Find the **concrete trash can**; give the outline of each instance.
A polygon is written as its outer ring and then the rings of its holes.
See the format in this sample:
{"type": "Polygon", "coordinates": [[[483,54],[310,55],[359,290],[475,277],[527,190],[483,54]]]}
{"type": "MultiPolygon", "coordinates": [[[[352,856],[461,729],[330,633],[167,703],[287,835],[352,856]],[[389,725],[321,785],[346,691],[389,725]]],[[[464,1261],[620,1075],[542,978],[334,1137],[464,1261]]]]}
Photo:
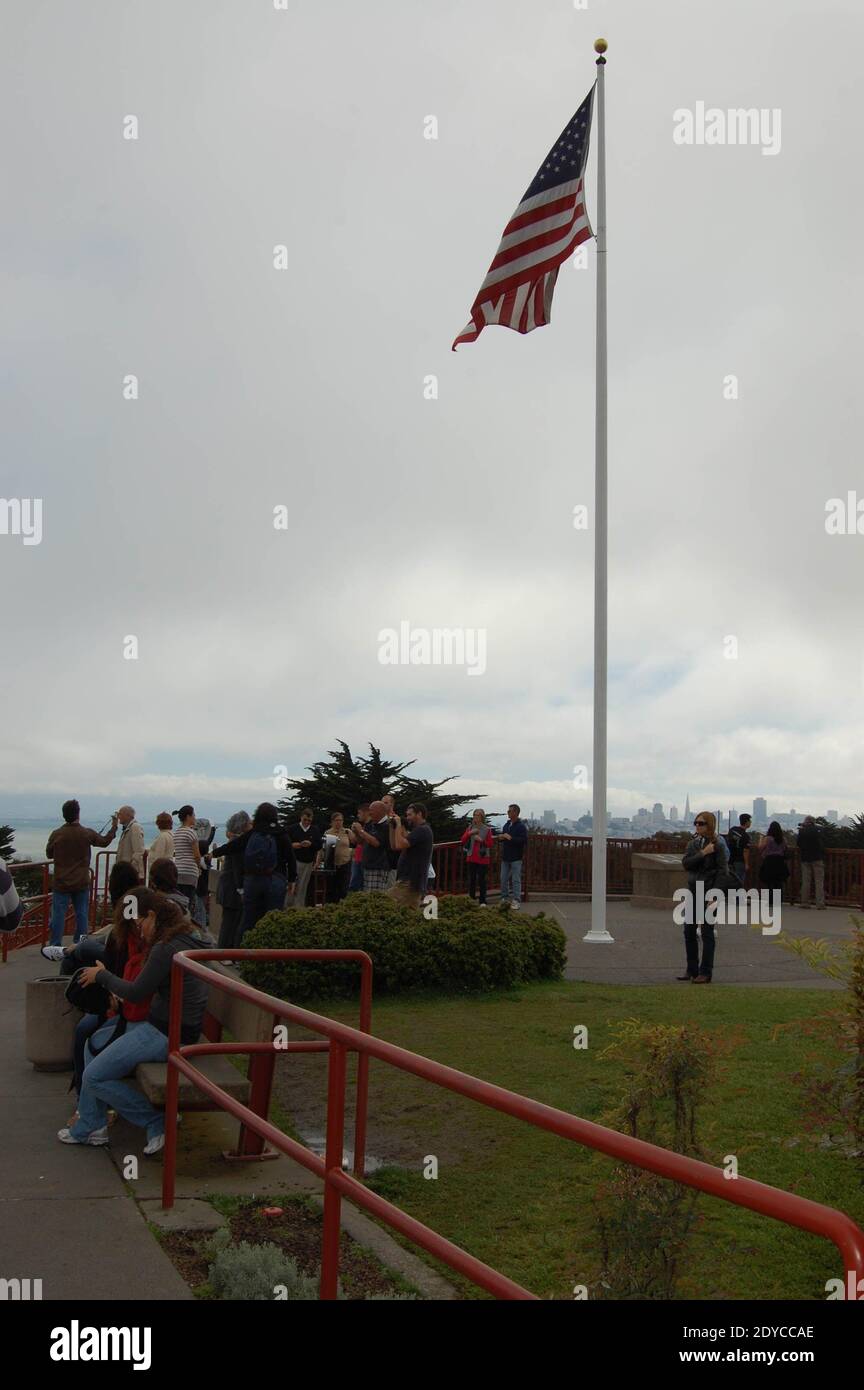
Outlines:
{"type": "Polygon", "coordinates": [[[31,980],[26,982],[25,1055],[37,1070],[50,1071],[71,1071],[73,1063],[74,1031],[83,1014],[66,1000],[65,993],[70,978],[55,976],[31,980]]]}

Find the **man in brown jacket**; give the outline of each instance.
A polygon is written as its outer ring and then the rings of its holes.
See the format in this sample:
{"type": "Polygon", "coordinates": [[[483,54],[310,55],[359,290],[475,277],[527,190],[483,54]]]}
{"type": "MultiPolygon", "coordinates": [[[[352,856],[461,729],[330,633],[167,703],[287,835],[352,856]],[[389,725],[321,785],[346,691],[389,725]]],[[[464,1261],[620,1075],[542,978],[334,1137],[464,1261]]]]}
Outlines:
{"type": "Polygon", "coordinates": [[[92,845],[104,847],[111,843],[116,833],[117,815],[112,816],[111,832],[103,835],[80,824],[80,807],[77,800],[69,800],[62,805],[64,825],[52,831],[46,846],[46,858],[55,860],[52,898],[51,941],[52,946],[62,946],[63,929],[70,900],[74,908],[76,923],[74,941],[79,941],[87,932],[90,874],[90,852],[92,845]]]}

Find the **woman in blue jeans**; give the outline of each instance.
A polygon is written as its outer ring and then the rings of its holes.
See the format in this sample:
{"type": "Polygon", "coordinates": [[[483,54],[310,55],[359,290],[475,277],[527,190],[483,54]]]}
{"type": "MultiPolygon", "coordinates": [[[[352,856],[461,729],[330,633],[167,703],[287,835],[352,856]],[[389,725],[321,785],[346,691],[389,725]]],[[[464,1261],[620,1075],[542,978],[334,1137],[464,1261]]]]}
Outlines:
{"type": "MultiPolygon", "coordinates": [[[[83,966],[90,966],[103,959],[111,973],[122,974],[126,961],[125,943],[126,935],[121,902],[125,894],[138,884],[138,872],[131,863],[121,861],[112,867],[108,882],[108,895],[113,917],[110,927],[104,927],[65,947],[44,946],[41,953],[47,959],[59,962],[60,977],[71,977],[83,966]]],[[[73,1080],[71,1088],[77,1095],[80,1091],[81,1079],[85,1063],[85,1045],[95,1032],[103,1026],[110,1003],[107,993],[102,1014],[84,1013],[76,1026],[73,1047],[73,1080]]]]}
{"type": "MultiPolygon", "coordinates": [[[[134,981],[127,981],[107,970],[102,961],[81,972],[83,984],[97,983],[120,999],[136,1003],[153,996],[147,1021],[128,1024],[125,1033],[94,1056],[88,1043],[76,1122],[57,1133],[62,1143],[98,1146],[107,1144],[107,1113],[110,1107],[147,1133],[144,1154],[156,1154],[164,1145],[164,1114],[124,1079],[133,1074],[139,1062],[167,1060],[172,962],[178,952],[212,945],[211,938],[193,927],[174,902],[149,889],[139,888],[126,895],[126,902],[135,897],[134,915],[139,930],[149,949],[146,963],[134,981]]],[[[183,976],[181,1043],[197,1042],[207,1000],[207,984],[187,974],[183,976]]],[[[92,1040],[97,1048],[111,1037],[112,1022],[97,1031],[92,1040]]]]}

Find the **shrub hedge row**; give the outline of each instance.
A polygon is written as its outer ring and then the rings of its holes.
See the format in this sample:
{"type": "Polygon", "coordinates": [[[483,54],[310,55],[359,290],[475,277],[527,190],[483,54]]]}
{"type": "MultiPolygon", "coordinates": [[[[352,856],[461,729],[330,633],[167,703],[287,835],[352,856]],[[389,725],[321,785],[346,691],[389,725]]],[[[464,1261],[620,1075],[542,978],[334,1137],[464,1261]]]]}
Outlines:
{"type": "MultiPolygon", "coordinates": [[[[373,959],[374,995],[412,991],[458,993],[483,992],[532,981],[561,978],[565,960],[565,937],[562,928],[544,915],[514,914],[511,909],[481,908],[465,896],[439,898],[437,919],[427,920],[422,913],[395,903],[384,895],[354,893],[338,905],[270,912],[244,938],[243,947],[254,949],[361,949],[373,959]]],[[[352,997],[359,993],[360,966],[349,963],[272,962],[263,960],[244,963],[240,970],[248,983],[267,992],[297,1002],[311,998],[352,997]]]]}

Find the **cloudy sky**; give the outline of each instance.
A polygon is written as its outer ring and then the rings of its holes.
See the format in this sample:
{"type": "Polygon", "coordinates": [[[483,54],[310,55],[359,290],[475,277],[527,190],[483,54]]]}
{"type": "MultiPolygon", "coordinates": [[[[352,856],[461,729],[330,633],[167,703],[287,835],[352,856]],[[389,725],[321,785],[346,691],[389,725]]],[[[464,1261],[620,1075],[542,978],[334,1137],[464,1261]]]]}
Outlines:
{"type": "Polygon", "coordinates": [[[372,0],[274,6],[273,0],[7,0],[0,107],[7,138],[2,393],[5,424],[2,496],[43,499],[42,543],[0,534],[4,619],[2,785],[8,793],[251,800],[271,792],[274,767],[298,771],[342,738],[359,749],[370,740],[432,779],[455,773],[496,807],[515,796],[528,809],[587,810],[591,790],[573,791],[573,767],[592,763],[592,532],[573,529],[573,506],[593,503],[594,260],[561,268],[550,325],[525,337],[496,328],[450,353],[512,209],[594,79],[593,38],[607,36],[610,426],[609,808],[624,814],[655,800],[743,806],[760,794],[774,807],[861,810],[864,536],[826,534],[826,502],[864,488],[860,451],[861,363],[860,3],[789,0],[617,0],[372,0]],[[410,625],[486,631],[486,668],[380,664],[379,632],[410,625]],[[675,144],[673,112],[704,106],[781,111],[780,147],[675,144]],[[288,269],[273,268],[276,245],[287,246],[288,269]],[[128,375],[138,377],[138,400],[123,399],[128,375]],[[723,398],[727,376],[738,377],[738,400],[723,398]],[[137,117],[138,139],[123,139],[127,117],[137,117]]]}

